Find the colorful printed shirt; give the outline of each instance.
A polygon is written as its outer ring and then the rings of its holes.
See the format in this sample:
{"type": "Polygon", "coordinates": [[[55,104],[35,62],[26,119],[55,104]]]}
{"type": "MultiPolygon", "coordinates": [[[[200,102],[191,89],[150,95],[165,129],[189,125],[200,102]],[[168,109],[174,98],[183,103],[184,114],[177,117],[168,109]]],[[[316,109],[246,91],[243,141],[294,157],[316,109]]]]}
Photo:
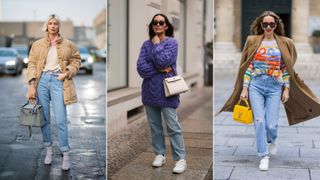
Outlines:
{"type": "Polygon", "coordinates": [[[281,53],[276,41],[277,40],[268,41],[264,40],[261,44],[251,63],[245,73],[243,86],[248,87],[250,83],[252,77],[254,77],[258,75],[267,75],[275,77],[279,82],[284,84],[285,88],[290,86],[289,81],[289,75],[287,71],[287,68],[282,58],[281,57],[281,53]]]}

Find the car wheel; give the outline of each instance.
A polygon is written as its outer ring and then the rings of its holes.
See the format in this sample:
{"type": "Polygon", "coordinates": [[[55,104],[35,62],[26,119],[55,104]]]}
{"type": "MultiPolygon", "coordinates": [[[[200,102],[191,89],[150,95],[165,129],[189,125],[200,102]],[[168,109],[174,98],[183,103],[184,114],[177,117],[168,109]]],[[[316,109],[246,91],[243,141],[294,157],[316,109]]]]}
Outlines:
{"type": "Polygon", "coordinates": [[[86,69],[86,74],[93,74],[93,69],[86,69]]]}
{"type": "Polygon", "coordinates": [[[19,74],[19,71],[17,70],[11,75],[16,76],[19,74]]]}

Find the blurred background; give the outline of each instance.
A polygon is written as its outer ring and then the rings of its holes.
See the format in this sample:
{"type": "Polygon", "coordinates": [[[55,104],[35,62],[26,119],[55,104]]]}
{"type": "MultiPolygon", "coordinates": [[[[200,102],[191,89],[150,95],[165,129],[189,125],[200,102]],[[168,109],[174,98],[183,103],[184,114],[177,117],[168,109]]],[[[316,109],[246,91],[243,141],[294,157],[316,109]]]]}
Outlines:
{"type": "Polygon", "coordinates": [[[260,15],[264,11],[271,10],[280,16],[284,24],[287,37],[293,39],[298,53],[298,59],[296,68],[300,72],[306,71],[305,76],[312,77],[313,73],[317,72],[318,62],[320,51],[320,0],[314,0],[301,1],[297,0],[288,0],[274,1],[270,0],[266,1],[260,0],[230,0],[226,1],[222,0],[215,0],[215,15],[214,13],[215,29],[214,33],[215,39],[215,76],[234,74],[237,70],[234,65],[238,65],[240,53],[247,37],[250,33],[250,25],[256,17],[260,15]],[[226,64],[231,64],[230,66],[226,66],[226,64]]]}
{"type": "Polygon", "coordinates": [[[1,88],[0,101],[1,105],[0,112],[0,179],[68,179],[72,177],[78,179],[85,177],[91,179],[105,179],[106,149],[106,71],[106,0],[57,0],[53,1],[47,0],[0,0],[0,84],[1,88]],[[62,21],[60,30],[61,36],[74,42],[79,49],[82,63],[80,72],[74,77],[78,98],[78,103],[67,106],[68,116],[69,137],[71,149],[72,167],[70,171],[64,173],[60,167],[61,163],[60,152],[57,144],[55,123],[53,112],[51,115],[55,157],[52,166],[43,166],[43,160],[45,153],[42,144],[42,136],[39,128],[33,128],[33,139],[29,142],[28,128],[20,126],[18,121],[19,109],[27,100],[25,96],[27,91],[26,69],[28,61],[28,53],[33,42],[45,36],[45,33],[41,31],[44,22],[50,14],[57,14],[62,21]]]}
{"type": "MultiPolygon", "coordinates": [[[[106,61],[106,25],[106,11],[103,0],[97,1],[97,4],[88,6],[87,1],[60,1],[47,3],[49,1],[34,0],[31,2],[27,2],[20,0],[8,1],[10,0],[0,0],[0,47],[6,47],[13,48],[18,51],[18,55],[23,61],[25,68],[28,61],[27,56],[32,43],[36,40],[43,37],[44,33],[40,30],[44,22],[50,13],[56,13],[61,18],[62,22],[61,33],[63,37],[69,39],[78,45],[83,58],[84,67],[86,73],[91,74],[93,70],[88,64],[90,64],[94,61],[106,61]],[[63,5],[59,5],[61,2],[63,5]]],[[[20,67],[17,67],[18,71],[20,72],[20,67]]]]}

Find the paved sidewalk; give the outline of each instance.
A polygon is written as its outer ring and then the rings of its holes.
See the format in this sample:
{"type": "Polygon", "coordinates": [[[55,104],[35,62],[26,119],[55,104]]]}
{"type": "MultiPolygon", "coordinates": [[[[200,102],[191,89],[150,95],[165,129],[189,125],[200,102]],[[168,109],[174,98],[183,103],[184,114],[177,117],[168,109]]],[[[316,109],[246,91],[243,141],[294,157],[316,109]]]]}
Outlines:
{"type": "MultiPolygon", "coordinates": [[[[287,120],[283,106],[281,106],[278,136],[278,153],[270,158],[270,163],[268,171],[263,172],[258,169],[260,159],[256,155],[256,148],[254,130],[253,125],[246,126],[233,121],[231,113],[227,112],[222,113],[214,119],[214,152],[214,178],[217,180],[266,180],[264,179],[281,180],[287,179],[296,180],[316,180],[320,179],[320,117],[316,118],[303,123],[292,126],[288,126],[287,120]]],[[[234,83],[234,77],[216,77],[215,78],[214,101],[215,113],[220,109],[231,93],[234,83]]],[[[305,83],[320,97],[320,82],[316,79],[305,79],[305,83]]]]}
{"type": "Polygon", "coordinates": [[[171,173],[175,163],[172,159],[170,144],[167,136],[166,138],[167,152],[166,159],[166,163],[163,167],[157,168],[150,167],[155,156],[152,149],[151,144],[150,130],[147,124],[146,116],[144,116],[144,122],[139,126],[132,126],[137,130],[133,130],[130,126],[131,132],[125,135],[117,135],[120,136],[127,136],[130,140],[137,141],[129,138],[131,135],[138,136],[134,134],[144,134],[143,141],[138,142],[137,146],[141,145],[145,149],[135,150],[124,137],[120,138],[114,137],[108,140],[108,168],[111,168],[117,172],[108,171],[108,179],[121,180],[132,179],[130,180],[157,179],[176,179],[191,180],[212,179],[212,127],[212,88],[205,87],[207,88],[196,89],[190,92],[191,97],[187,99],[182,98],[181,105],[178,109],[179,120],[180,120],[184,133],[184,137],[186,149],[188,169],[185,173],[180,175],[171,173]],[[136,157],[133,157],[120,168],[112,167],[110,162],[116,162],[116,159],[127,153],[136,153],[136,157]],[[124,144],[128,143],[126,147],[121,147],[115,145],[116,142],[120,144],[124,144]],[[127,152],[117,153],[114,151],[121,151],[121,149],[127,148],[127,152]],[[145,131],[149,133],[141,133],[145,131]],[[116,141],[120,139],[122,141],[116,141]]]}

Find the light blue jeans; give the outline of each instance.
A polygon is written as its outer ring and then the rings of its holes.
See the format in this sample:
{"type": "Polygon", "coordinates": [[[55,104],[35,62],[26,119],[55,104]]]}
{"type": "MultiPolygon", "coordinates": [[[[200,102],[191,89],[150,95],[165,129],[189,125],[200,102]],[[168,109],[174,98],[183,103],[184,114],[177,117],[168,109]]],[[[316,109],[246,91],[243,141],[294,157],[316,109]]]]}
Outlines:
{"type": "Polygon", "coordinates": [[[63,87],[63,81],[57,80],[57,74],[53,73],[48,73],[44,72],[41,76],[37,89],[37,95],[39,102],[43,107],[44,114],[45,120],[45,124],[41,128],[43,137],[43,141],[45,146],[50,146],[52,143],[51,135],[50,120],[50,100],[52,105],[54,115],[57,126],[59,146],[61,151],[64,152],[69,151],[68,133],[67,120],[67,116],[66,105],[64,104],[63,87]]]}
{"type": "Polygon", "coordinates": [[[264,75],[258,75],[251,80],[249,87],[249,94],[250,104],[253,112],[254,118],[254,123],[255,129],[257,150],[258,156],[265,156],[269,154],[267,146],[267,143],[272,143],[276,140],[277,136],[278,127],[279,119],[279,113],[282,90],[283,83],[278,82],[275,77],[264,75]]]}
{"type": "Polygon", "coordinates": [[[167,127],[167,131],[169,136],[172,152],[173,160],[176,160],[185,159],[185,149],[182,131],[182,129],[178,120],[176,109],[167,107],[156,107],[146,106],[146,112],[150,128],[151,128],[152,142],[153,147],[155,154],[159,155],[161,154],[165,155],[166,153],[165,139],[163,129],[162,122],[162,118],[161,114],[162,114],[165,120],[167,127]]]}

